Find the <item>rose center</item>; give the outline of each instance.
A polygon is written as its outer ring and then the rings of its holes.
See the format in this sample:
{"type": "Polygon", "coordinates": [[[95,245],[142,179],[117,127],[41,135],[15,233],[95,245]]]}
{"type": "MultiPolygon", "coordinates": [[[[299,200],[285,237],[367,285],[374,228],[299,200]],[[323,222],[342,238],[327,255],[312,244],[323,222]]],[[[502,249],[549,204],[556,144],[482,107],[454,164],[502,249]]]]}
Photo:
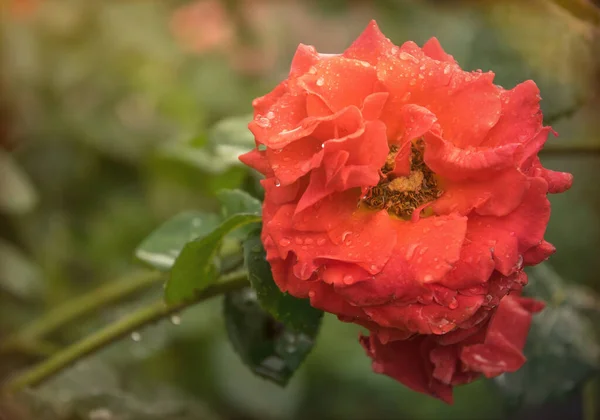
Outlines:
{"type": "Polygon", "coordinates": [[[437,180],[433,171],[427,167],[423,160],[424,144],[421,139],[411,144],[410,169],[410,175],[397,177],[393,173],[395,166],[395,160],[398,153],[398,146],[391,145],[386,163],[381,170],[381,178],[378,184],[370,189],[361,201],[369,208],[379,210],[384,209],[389,213],[404,219],[410,219],[414,210],[426,203],[437,199],[443,192],[438,187],[437,180]]]}

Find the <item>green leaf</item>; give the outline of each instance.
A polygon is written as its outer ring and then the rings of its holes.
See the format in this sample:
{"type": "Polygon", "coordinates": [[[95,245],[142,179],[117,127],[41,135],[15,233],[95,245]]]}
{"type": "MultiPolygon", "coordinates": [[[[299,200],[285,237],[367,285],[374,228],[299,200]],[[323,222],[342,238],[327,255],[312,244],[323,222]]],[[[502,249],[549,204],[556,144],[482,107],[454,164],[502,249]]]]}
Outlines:
{"type": "Polygon", "coordinates": [[[253,116],[239,116],[223,119],[210,129],[208,135],[208,142],[205,146],[200,148],[196,146],[194,141],[187,143],[173,143],[163,147],[160,152],[165,156],[185,162],[206,172],[213,174],[221,174],[233,167],[242,167],[243,165],[238,159],[240,155],[249,151],[255,146],[254,137],[247,127],[253,116]]]}
{"type": "Polygon", "coordinates": [[[519,371],[503,375],[493,380],[507,397],[509,404],[515,408],[524,405],[538,405],[574,390],[584,382],[596,371],[600,368],[600,349],[591,321],[572,305],[577,300],[560,278],[549,266],[543,264],[531,269],[530,283],[524,290],[529,294],[547,301],[548,305],[541,314],[534,316],[527,344],[524,351],[527,361],[519,371]]]}
{"type": "Polygon", "coordinates": [[[262,207],[261,202],[244,191],[236,189],[232,190],[222,190],[217,193],[217,196],[222,205],[222,212],[224,217],[229,217],[237,213],[246,213],[260,215],[262,211],[262,207]]]}
{"type": "Polygon", "coordinates": [[[236,146],[244,150],[243,152],[250,150],[254,145],[254,137],[248,128],[248,123],[253,119],[252,115],[243,115],[241,116],[230,117],[222,120],[215,124],[209,132],[208,137],[209,143],[213,145],[218,150],[219,146],[235,147],[236,146]]]}
{"type": "Polygon", "coordinates": [[[227,294],[224,301],[224,307],[227,333],[234,349],[240,356],[243,362],[256,374],[283,386],[288,382],[313,347],[317,329],[310,335],[292,329],[277,321],[262,309],[258,301],[256,292],[252,289],[247,288],[227,294]]]}
{"type": "Polygon", "coordinates": [[[256,292],[259,303],[276,319],[294,330],[311,336],[315,335],[319,328],[323,312],[312,307],[307,299],[299,299],[280,291],[273,279],[270,264],[265,260],[266,255],[258,231],[249,236],[243,245],[245,262],[249,275],[250,283],[256,292]]]}
{"type": "Polygon", "coordinates": [[[10,214],[22,214],[31,211],[36,204],[38,200],[36,192],[27,175],[17,164],[8,153],[0,149],[0,211],[10,214]]]}
{"type": "Polygon", "coordinates": [[[214,229],[219,223],[219,217],[215,214],[193,211],[182,213],[174,217],[163,224],[150,234],[138,247],[135,252],[136,257],[157,269],[169,272],[184,246],[189,242],[197,239],[203,237],[214,229]]]}
{"type": "Polygon", "coordinates": [[[214,283],[217,279],[219,272],[216,259],[216,255],[223,239],[227,234],[243,226],[253,223],[257,223],[261,220],[260,216],[245,213],[235,215],[224,221],[208,235],[186,244],[172,267],[170,278],[166,284],[165,297],[167,303],[176,303],[190,299],[199,291],[214,283]]]}
{"type": "Polygon", "coordinates": [[[43,294],[45,284],[39,266],[20,250],[4,240],[0,239],[0,288],[22,299],[40,298],[43,294]]]}

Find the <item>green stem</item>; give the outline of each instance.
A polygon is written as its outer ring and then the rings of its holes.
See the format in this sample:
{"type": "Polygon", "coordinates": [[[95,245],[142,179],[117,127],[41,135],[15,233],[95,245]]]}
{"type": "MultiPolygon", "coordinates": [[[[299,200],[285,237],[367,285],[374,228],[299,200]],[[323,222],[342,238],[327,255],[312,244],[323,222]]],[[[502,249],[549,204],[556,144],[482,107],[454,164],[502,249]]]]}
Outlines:
{"type": "Polygon", "coordinates": [[[177,304],[167,305],[162,300],[140,309],[109,325],[59,352],[52,357],[8,381],[1,390],[9,392],[15,392],[27,387],[36,386],[84,357],[97,351],[144,326],[181,311],[197,303],[218,295],[248,286],[247,275],[246,271],[238,271],[220,277],[220,282],[205,289],[192,300],[177,304]]]}
{"type": "Polygon", "coordinates": [[[157,272],[144,271],[127,275],[119,279],[104,285],[83,295],[73,299],[60,306],[56,307],[39,319],[34,321],[0,343],[0,354],[27,348],[27,343],[34,343],[68,323],[80,319],[88,314],[95,312],[99,309],[120,300],[161,280],[164,274],[157,272]]]}
{"type": "Polygon", "coordinates": [[[596,376],[590,380],[586,383],[583,389],[583,420],[597,420],[600,413],[598,410],[598,397],[600,394],[600,376],[596,376]]]}

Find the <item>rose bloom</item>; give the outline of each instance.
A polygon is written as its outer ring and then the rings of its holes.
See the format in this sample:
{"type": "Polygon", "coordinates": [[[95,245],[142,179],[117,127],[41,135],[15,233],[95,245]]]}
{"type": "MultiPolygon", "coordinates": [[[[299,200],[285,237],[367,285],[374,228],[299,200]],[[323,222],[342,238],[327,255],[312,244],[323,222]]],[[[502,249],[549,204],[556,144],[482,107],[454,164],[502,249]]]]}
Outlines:
{"type": "Polygon", "coordinates": [[[469,383],[483,374],[488,377],[493,377],[508,371],[515,371],[523,365],[525,358],[522,353],[533,313],[543,310],[543,304],[532,299],[515,296],[511,294],[503,298],[492,316],[485,322],[470,328],[459,328],[442,335],[417,335],[407,340],[398,340],[384,344],[373,335],[369,337],[361,337],[361,343],[373,360],[373,370],[391,376],[414,390],[432,395],[448,403],[452,403],[452,386],[469,383]]]}
{"type": "MultiPolygon", "coordinates": [[[[398,47],[384,37],[374,21],[343,54],[320,54],[311,46],[299,45],[288,77],[270,93],[254,101],[254,120],[248,125],[256,140],[256,149],[240,157],[243,162],[265,175],[262,238],[278,288],[299,298],[309,298],[313,306],[338,315],[341,320],[365,325],[373,334],[362,342],[381,370],[417,390],[438,395],[449,401],[448,394],[407,379],[392,368],[394,358],[401,367],[408,352],[424,358],[416,348],[428,348],[433,355],[447,336],[466,337],[465,332],[480,331],[463,344],[453,344],[455,364],[466,363],[467,372],[491,373],[473,362],[477,350],[493,348],[480,335],[492,329],[503,297],[527,284],[523,267],[540,263],[556,250],[542,238],[551,213],[547,193],[561,193],[570,187],[573,176],[544,169],[537,156],[551,129],[542,125],[539,89],[529,80],[508,91],[493,84],[493,72],[464,72],[434,37],[421,48],[409,41],[398,47]]],[[[436,356],[429,356],[428,363],[435,367],[422,370],[446,386],[466,382],[475,375],[444,372],[437,375],[436,356]]],[[[520,353],[528,328],[519,320],[515,347],[520,353]]],[[[517,369],[517,363],[505,363],[505,367],[493,373],[517,369]]]]}

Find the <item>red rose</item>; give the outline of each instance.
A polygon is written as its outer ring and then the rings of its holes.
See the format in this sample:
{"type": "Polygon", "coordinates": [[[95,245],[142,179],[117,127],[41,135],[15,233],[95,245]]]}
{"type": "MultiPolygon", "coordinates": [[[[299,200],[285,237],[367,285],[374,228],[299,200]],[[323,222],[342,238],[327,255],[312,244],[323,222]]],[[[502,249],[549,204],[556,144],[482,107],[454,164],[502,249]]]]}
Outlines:
{"type": "Polygon", "coordinates": [[[361,342],[368,354],[373,360],[373,371],[386,374],[401,382],[416,391],[433,395],[448,403],[452,403],[452,386],[471,382],[482,374],[489,378],[497,376],[505,372],[515,372],[526,362],[522,353],[531,321],[532,313],[539,312],[545,305],[532,299],[509,295],[504,298],[488,320],[483,324],[467,329],[461,329],[442,335],[419,335],[414,338],[382,344],[374,334],[369,337],[361,337],[361,342]]]}
{"type": "Polygon", "coordinates": [[[555,249],[542,239],[551,213],[547,194],[568,190],[573,176],[543,169],[537,156],[551,129],[542,125],[538,88],[529,80],[508,91],[493,84],[493,73],[464,72],[433,38],[421,48],[409,41],[398,48],[382,35],[374,21],[342,55],[320,55],[313,47],[300,45],[293,61],[289,77],[270,93],[254,101],[255,116],[249,127],[255,136],[257,148],[241,157],[242,161],[264,174],[263,241],[277,286],[299,298],[309,297],[313,306],[337,314],[340,319],[358,323],[370,329],[383,344],[421,334],[444,334],[481,325],[505,295],[527,283],[522,265],[534,265],[546,259],[555,249]]]}

